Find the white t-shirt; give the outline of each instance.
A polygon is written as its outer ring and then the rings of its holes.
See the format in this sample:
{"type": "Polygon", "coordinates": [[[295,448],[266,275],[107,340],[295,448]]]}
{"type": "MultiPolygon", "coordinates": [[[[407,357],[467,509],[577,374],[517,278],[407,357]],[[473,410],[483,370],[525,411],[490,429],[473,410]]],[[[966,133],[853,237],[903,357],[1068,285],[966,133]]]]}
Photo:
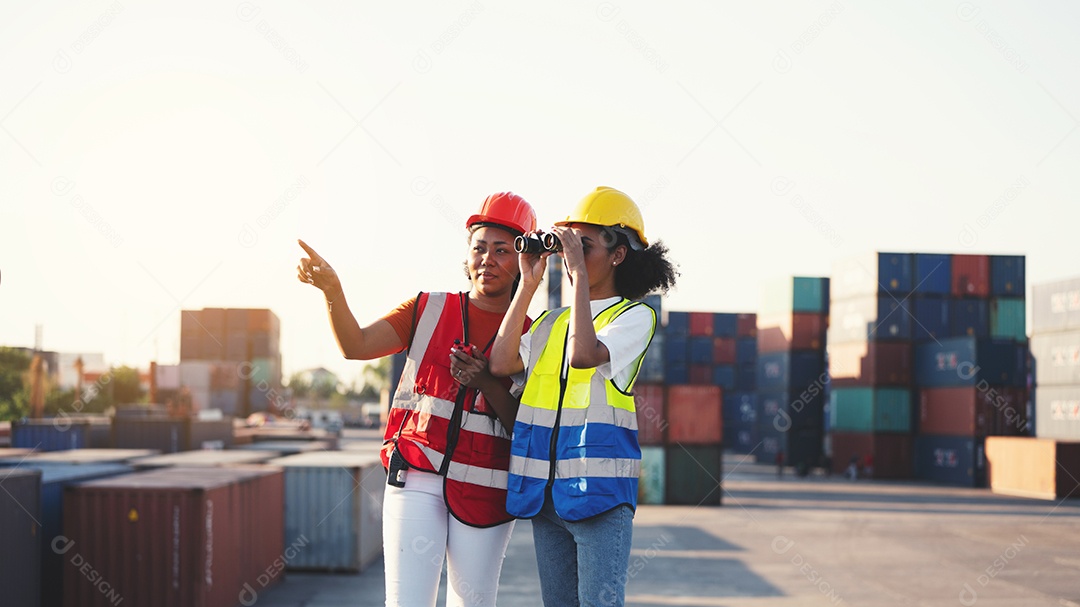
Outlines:
{"type": "MultiPolygon", "coordinates": [[[[615,379],[615,384],[624,391],[631,381],[634,371],[632,364],[648,345],[651,338],[651,331],[653,327],[653,311],[645,305],[635,306],[621,314],[597,333],[598,340],[604,344],[609,353],[609,361],[597,367],[596,372],[606,379],[615,379]]],[[[593,318],[606,309],[622,300],[619,296],[590,302],[591,314],[593,318]]],[[[519,352],[523,362],[527,365],[529,360],[532,332],[521,335],[519,352]]],[[[564,370],[568,365],[568,359],[564,364],[564,370]]]]}

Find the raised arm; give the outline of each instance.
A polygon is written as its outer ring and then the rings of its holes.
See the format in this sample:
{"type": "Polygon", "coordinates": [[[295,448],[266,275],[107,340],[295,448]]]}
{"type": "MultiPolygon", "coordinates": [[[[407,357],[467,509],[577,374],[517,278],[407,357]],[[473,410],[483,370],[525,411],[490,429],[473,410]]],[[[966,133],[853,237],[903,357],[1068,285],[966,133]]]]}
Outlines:
{"type": "Polygon", "coordinates": [[[362,329],[347,304],[339,277],[330,265],[317,253],[301,240],[297,241],[308,255],[300,260],[298,271],[299,280],[319,288],[324,295],[333,332],[341,352],[346,359],[359,360],[369,360],[379,358],[399,351],[404,345],[391,324],[384,319],[380,319],[362,329]]]}
{"type": "Polygon", "coordinates": [[[500,326],[492,348],[489,366],[491,374],[497,377],[506,377],[523,371],[525,366],[520,354],[520,339],[530,302],[538,289],[546,269],[546,258],[552,253],[546,252],[540,255],[519,253],[520,283],[500,326]]]}

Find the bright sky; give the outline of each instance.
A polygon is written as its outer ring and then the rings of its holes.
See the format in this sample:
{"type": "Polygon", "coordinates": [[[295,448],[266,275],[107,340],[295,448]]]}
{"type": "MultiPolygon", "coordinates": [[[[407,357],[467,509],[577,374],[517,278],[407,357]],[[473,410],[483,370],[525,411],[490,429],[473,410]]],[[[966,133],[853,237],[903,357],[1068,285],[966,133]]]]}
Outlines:
{"type": "Polygon", "coordinates": [[[269,306],[281,319],[284,372],[325,365],[349,381],[361,366],[339,358],[318,292],[295,279],[301,237],[338,269],[360,321],[370,322],[419,290],[464,290],[465,219],[491,191],[511,190],[531,201],[548,226],[597,184],[620,188],[640,202],[649,238],[666,240],[683,274],[666,305],[679,310],[752,311],[758,308],[763,282],[791,275],[829,275],[833,262],[869,250],[1027,254],[1028,285],[1080,275],[1076,252],[1080,182],[1080,6],[1074,3],[938,2],[593,2],[497,3],[487,0],[413,4],[361,2],[85,2],[66,6],[22,0],[4,0],[0,19],[0,345],[30,346],[41,323],[46,350],[103,352],[111,364],[175,363],[179,356],[179,309],[269,306]]]}

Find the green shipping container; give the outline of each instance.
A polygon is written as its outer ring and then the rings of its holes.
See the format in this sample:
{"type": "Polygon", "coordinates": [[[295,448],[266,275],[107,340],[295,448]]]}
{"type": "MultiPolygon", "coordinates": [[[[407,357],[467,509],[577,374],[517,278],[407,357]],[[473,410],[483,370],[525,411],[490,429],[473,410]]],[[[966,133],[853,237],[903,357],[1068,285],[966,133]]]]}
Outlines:
{"type": "Polygon", "coordinates": [[[808,312],[819,313],[828,313],[829,290],[829,279],[824,277],[789,277],[781,280],[772,282],[766,285],[761,311],[766,314],[773,313],[808,312]]]}
{"type": "Polygon", "coordinates": [[[638,487],[638,504],[660,505],[664,503],[665,493],[665,451],[663,446],[642,446],[641,470],[638,487]]]}
{"type": "Polygon", "coordinates": [[[997,298],[990,301],[991,336],[997,338],[1008,338],[1026,342],[1025,300],[1021,298],[997,298]]]}
{"type": "Polygon", "coordinates": [[[911,393],[908,389],[890,388],[851,387],[832,389],[830,401],[830,426],[832,430],[848,432],[911,432],[911,393]]]}
{"type": "Polygon", "coordinates": [[[720,444],[710,445],[670,445],[666,447],[665,460],[665,475],[666,505],[721,505],[722,448],[720,444]]]}

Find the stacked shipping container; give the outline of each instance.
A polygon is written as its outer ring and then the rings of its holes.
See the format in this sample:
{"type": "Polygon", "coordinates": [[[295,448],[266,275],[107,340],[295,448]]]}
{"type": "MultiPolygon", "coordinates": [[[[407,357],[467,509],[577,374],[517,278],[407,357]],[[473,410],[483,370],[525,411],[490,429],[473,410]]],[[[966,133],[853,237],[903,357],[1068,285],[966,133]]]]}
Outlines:
{"type": "Polygon", "coordinates": [[[911,256],[907,254],[878,253],[868,257],[853,258],[836,264],[832,279],[832,295],[828,350],[830,380],[829,427],[833,469],[841,472],[854,463],[856,469],[877,478],[910,478],[912,473],[912,392],[911,388],[912,334],[911,292],[914,284],[911,256]]]}
{"type": "Polygon", "coordinates": [[[757,424],[759,447],[756,452],[757,460],[771,462],[780,460],[804,473],[822,460],[826,381],[825,348],[828,323],[830,283],[829,278],[813,277],[794,277],[775,282],[766,289],[761,312],[757,318],[757,424]]]}
{"type": "Polygon", "coordinates": [[[1035,434],[1040,438],[1071,440],[1080,440],[1080,279],[1073,279],[1033,286],[1033,333],[1031,339],[1031,352],[1034,359],[1035,377],[1035,434]]]}
{"type": "Polygon", "coordinates": [[[1026,434],[1025,380],[1026,356],[1024,316],[1024,257],[1010,256],[877,253],[870,258],[857,258],[837,264],[834,279],[833,317],[829,335],[829,351],[832,386],[830,421],[834,467],[841,471],[854,456],[878,478],[918,478],[968,486],[982,486],[985,482],[983,442],[986,436],[1026,434]],[[914,453],[912,458],[895,458],[896,453],[914,453]]]}

